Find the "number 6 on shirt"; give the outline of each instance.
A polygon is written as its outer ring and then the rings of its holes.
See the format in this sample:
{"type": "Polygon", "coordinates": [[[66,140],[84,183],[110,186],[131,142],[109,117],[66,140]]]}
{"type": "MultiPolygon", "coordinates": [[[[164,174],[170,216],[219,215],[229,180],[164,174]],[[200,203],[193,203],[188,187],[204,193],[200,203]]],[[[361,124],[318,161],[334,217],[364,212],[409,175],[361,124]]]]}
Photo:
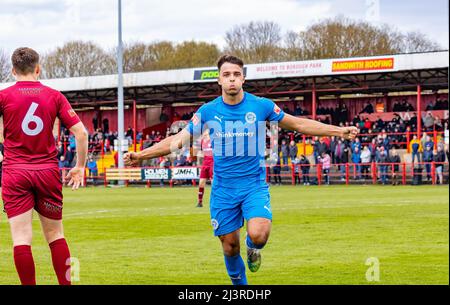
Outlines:
{"type": "Polygon", "coordinates": [[[39,105],[37,103],[33,102],[32,103],[25,116],[22,122],[21,126],[24,133],[29,136],[35,136],[39,134],[43,129],[43,122],[41,118],[35,115],[34,114],[39,105]],[[32,122],[33,122],[37,125],[34,129],[30,129],[28,125],[32,122]]]}

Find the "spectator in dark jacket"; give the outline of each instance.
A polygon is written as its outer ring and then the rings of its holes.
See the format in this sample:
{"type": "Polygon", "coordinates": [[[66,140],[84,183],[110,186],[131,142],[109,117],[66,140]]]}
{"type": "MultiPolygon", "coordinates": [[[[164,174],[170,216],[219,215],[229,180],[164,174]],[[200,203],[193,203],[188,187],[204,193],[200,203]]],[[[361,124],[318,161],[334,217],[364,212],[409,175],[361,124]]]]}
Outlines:
{"type": "Polygon", "coordinates": [[[72,166],[72,162],[74,158],[74,152],[72,150],[71,145],[67,146],[66,152],[64,158],[65,161],[64,166],[66,168],[71,168],[72,166]]]}
{"type": "Polygon", "coordinates": [[[427,175],[427,180],[430,181],[431,179],[431,162],[433,162],[433,153],[432,146],[427,146],[426,145],[425,150],[423,153],[423,162],[425,162],[425,167],[427,175]]]}
{"type": "Polygon", "coordinates": [[[289,147],[289,155],[291,159],[291,162],[297,158],[298,150],[298,148],[295,142],[293,141],[291,141],[289,147]]]}
{"type": "Polygon", "coordinates": [[[323,137],[320,137],[318,146],[318,150],[319,156],[322,156],[323,153],[327,153],[328,149],[328,147],[326,143],[325,142],[323,137]]]}
{"type": "Polygon", "coordinates": [[[399,164],[401,161],[401,159],[396,149],[394,148],[390,151],[389,162],[393,164],[392,169],[393,167],[392,178],[392,185],[398,185],[399,183],[397,180],[397,174],[399,171],[399,164]]]}
{"type": "Polygon", "coordinates": [[[337,137],[333,136],[332,135],[330,142],[330,153],[332,160],[332,164],[335,164],[336,162],[335,152],[336,146],[338,144],[338,140],[337,137]]]}
{"type": "Polygon", "coordinates": [[[310,185],[310,180],[309,176],[310,170],[310,163],[308,159],[307,159],[305,155],[301,155],[299,165],[301,166],[301,170],[303,179],[303,184],[306,185],[310,185]]]}
{"type": "Polygon", "coordinates": [[[387,152],[385,151],[384,146],[380,146],[377,150],[378,150],[376,160],[377,163],[379,163],[379,168],[380,176],[382,184],[386,184],[387,180],[387,164],[385,164],[389,161],[387,152]]]}
{"type": "Polygon", "coordinates": [[[335,149],[335,160],[337,164],[341,164],[338,167],[342,175],[340,180],[345,180],[345,164],[348,163],[348,149],[346,145],[342,140],[343,139],[339,139],[335,149]]]}
{"type": "Polygon", "coordinates": [[[443,167],[444,167],[443,163],[445,162],[445,158],[446,158],[445,154],[441,147],[439,146],[437,151],[434,151],[434,154],[433,161],[437,163],[435,166],[436,176],[436,183],[443,184],[443,167]]]}
{"type": "Polygon", "coordinates": [[[300,165],[299,167],[300,159],[296,157],[293,159],[291,159],[291,165],[293,166],[294,174],[294,183],[295,185],[300,184],[300,165]]]}
{"type": "Polygon", "coordinates": [[[275,181],[274,185],[275,184],[281,185],[281,177],[280,175],[281,171],[281,167],[280,158],[277,152],[273,152],[270,157],[269,160],[269,164],[271,165],[273,176],[275,181]]]}
{"type": "Polygon", "coordinates": [[[371,142],[368,147],[371,153],[371,160],[374,161],[376,160],[377,150],[376,138],[373,138],[371,142]]]}

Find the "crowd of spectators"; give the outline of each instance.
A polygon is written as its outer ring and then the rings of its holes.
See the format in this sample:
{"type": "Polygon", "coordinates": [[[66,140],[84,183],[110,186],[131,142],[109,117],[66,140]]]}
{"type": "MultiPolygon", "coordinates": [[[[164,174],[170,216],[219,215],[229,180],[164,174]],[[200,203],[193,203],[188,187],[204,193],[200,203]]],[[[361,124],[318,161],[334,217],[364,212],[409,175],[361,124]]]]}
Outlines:
{"type": "MultiPolygon", "coordinates": [[[[335,108],[317,108],[317,115],[327,115],[323,122],[343,126],[356,126],[360,131],[359,136],[352,142],[334,137],[309,137],[305,139],[301,133],[283,130],[278,127],[278,152],[269,153],[267,160],[273,169],[271,175],[277,184],[281,183],[281,171],[290,162],[295,165],[300,165],[294,167],[296,183],[310,184],[311,180],[309,174],[312,163],[321,165],[325,183],[330,183],[330,172],[335,168],[341,175],[340,179],[345,179],[346,164],[355,164],[355,179],[370,179],[371,163],[377,164],[381,183],[387,183],[388,163],[396,164],[401,162],[397,149],[410,149],[412,162],[445,162],[448,151],[441,137],[435,150],[431,132],[436,131],[441,135],[444,130],[448,129],[448,119],[439,119],[428,112],[422,120],[424,135],[422,139],[418,139],[415,134],[418,124],[418,118],[414,108],[405,100],[395,102],[393,106],[393,112],[411,112],[409,116],[394,114],[392,121],[383,121],[380,117],[375,121],[371,121],[367,118],[363,119],[360,115],[364,113],[375,113],[372,104],[367,103],[361,112],[350,121],[348,119],[349,112],[345,104],[335,108]],[[310,159],[302,152],[298,151],[297,144],[304,142],[313,146],[313,155],[310,159]],[[410,147],[406,147],[407,143],[406,132],[410,132],[410,147]]],[[[96,176],[98,172],[95,162],[101,152],[108,153],[114,153],[114,142],[118,137],[117,131],[110,131],[108,119],[103,119],[101,129],[94,116],[93,123],[96,130],[89,135],[89,154],[87,166],[90,175],[96,176]]],[[[63,126],[58,143],[57,149],[60,168],[72,168],[76,160],[76,145],[74,136],[63,126]]],[[[146,161],[143,166],[167,167],[172,166],[197,166],[197,158],[191,155],[191,149],[184,149],[179,152],[170,156],[146,161]]],[[[136,133],[136,141],[142,144],[141,149],[150,147],[168,136],[179,132],[184,126],[179,125],[166,130],[165,134],[154,130],[143,137],[141,132],[136,133]]],[[[438,99],[435,103],[427,106],[426,111],[448,109],[448,101],[438,99]]],[[[293,112],[286,105],[283,110],[293,115],[306,115],[310,114],[297,104],[293,112]]],[[[180,115],[175,112],[172,120],[177,121],[187,121],[192,117],[193,112],[180,115]]],[[[130,125],[123,136],[132,143],[134,135],[133,130],[130,125]]],[[[427,179],[431,179],[431,164],[425,164],[427,179]]],[[[162,112],[161,121],[169,120],[168,116],[162,112]]],[[[268,129],[267,138],[275,131],[268,129]]],[[[398,172],[399,168],[395,164],[394,173],[398,172]]],[[[438,164],[436,171],[442,170],[438,164]]]]}
{"type": "MultiPolygon", "coordinates": [[[[384,133],[376,136],[367,144],[362,144],[360,136],[351,141],[336,137],[315,137],[306,140],[306,144],[312,145],[313,153],[311,160],[313,164],[321,166],[325,183],[330,184],[330,172],[333,168],[342,181],[346,181],[346,172],[350,164],[352,178],[356,180],[371,180],[372,163],[376,164],[379,181],[385,185],[388,180],[388,172],[392,172],[392,184],[398,184],[397,177],[400,169],[399,165],[402,161],[397,150],[399,147],[384,133]]],[[[436,145],[432,137],[424,133],[421,139],[416,138],[418,134],[414,134],[410,143],[411,159],[413,168],[424,168],[429,182],[432,178],[432,162],[436,162],[436,171],[438,182],[443,183],[442,174],[443,162],[449,159],[448,145],[444,145],[444,138],[440,136],[436,145]]],[[[270,152],[268,163],[272,170],[271,174],[278,185],[281,181],[280,174],[283,169],[289,169],[289,162],[294,165],[295,174],[301,173],[304,178],[309,175],[310,162],[305,162],[306,156],[299,152],[295,141],[290,141],[289,146],[284,138],[278,148],[278,153],[270,152]]],[[[303,181],[303,184],[307,184],[311,181],[303,181]]],[[[295,183],[301,178],[295,178],[295,183]]]]}

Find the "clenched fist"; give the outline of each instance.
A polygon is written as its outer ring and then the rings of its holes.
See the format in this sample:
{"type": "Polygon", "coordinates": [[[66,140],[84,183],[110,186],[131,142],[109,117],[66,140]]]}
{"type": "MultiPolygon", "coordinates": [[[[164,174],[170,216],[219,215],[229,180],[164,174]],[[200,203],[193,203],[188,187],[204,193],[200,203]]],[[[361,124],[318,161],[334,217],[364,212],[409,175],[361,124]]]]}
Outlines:
{"type": "Polygon", "coordinates": [[[341,137],[347,140],[353,140],[356,136],[358,133],[358,128],[354,126],[349,126],[351,127],[342,127],[342,133],[341,137]]]}
{"type": "Polygon", "coordinates": [[[140,161],[139,158],[138,154],[134,152],[127,152],[129,153],[125,153],[123,159],[124,157],[124,164],[127,166],[139,166],[140,161]]]}

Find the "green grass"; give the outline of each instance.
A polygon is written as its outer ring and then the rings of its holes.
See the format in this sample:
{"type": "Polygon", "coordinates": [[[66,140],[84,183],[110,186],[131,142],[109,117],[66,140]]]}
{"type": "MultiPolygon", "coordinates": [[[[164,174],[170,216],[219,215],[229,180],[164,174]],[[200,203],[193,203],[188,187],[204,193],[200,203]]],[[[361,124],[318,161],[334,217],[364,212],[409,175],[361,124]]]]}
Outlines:
{"type": "MultiPolygon", "coordinates": [[[[449,188],[445,186],[338,186],[304,187],[280,186],[271,188],[272,207],[274,216],[273,227],[269,242],[263,252],[263,264],[257,273],[247,272],[249,284],[449,284],[449,188]],[[368,257],[377,257],[380,263],[380,282],[368,282],[365,275],[368,267],[365,263],[368,257]]],[[[229,284],[219,240],[213,236],[209,215],[209,205],[201,209],[196,208],[196,188],[107,188],[99,187],[79,190],[75,192],[65,189],[64,217],[65,233],[72,255],[80,261],[80,281],[74,284],[229,284]]],[[[56,284],[48,247],[43,239],[38,220],[35,214],[33,248],[38,284],[56,284]]],[[[5,214],[0,217],[0,284],[19,284],[13,262],[10,233],[5,214]]],[[[205,198],[208,203],[210,189],[208,187],[205,198]]]]}

